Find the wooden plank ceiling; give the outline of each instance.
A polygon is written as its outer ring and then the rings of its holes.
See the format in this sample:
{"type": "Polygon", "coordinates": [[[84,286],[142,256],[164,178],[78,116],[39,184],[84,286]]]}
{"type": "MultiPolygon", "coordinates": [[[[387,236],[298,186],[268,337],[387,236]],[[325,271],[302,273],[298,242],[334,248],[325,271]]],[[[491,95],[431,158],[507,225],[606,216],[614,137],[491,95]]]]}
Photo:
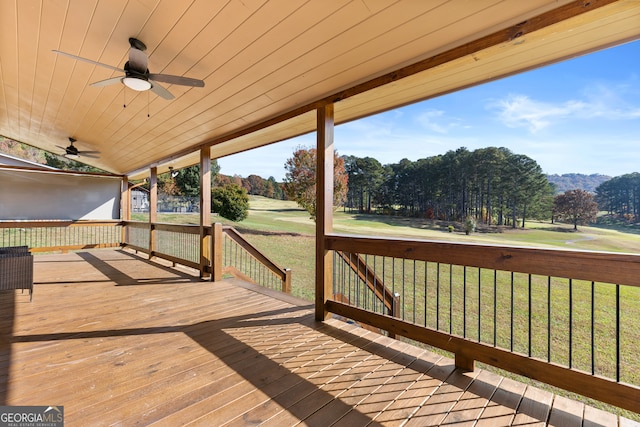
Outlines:
{"type": "Polygon", "coordinates": [[[160,172],[198,162],[198,147],[211,144],[213,159],[313,131],[315,127],[313,108],[336,99],[336,123],[341,123],[640,37],[640,1],[500,0],[402,0],[224,0],[3,0],[0,4],[0,135],[60,154],[73,136],[79,149],[100,151],[97,158],[80,157],[81,161],[130,178],[141,177],[149,166],[157,166],[160,172]],[[146,43],[150,72],[203,79],[205,88],[163,84],[176,98],[168,101],[150,92],[136,92],[119,84],[97,88],[88,84],[120,75],[116,71],[52,53],[58,50],[123,69],[128,57],[128,37],[135,37],[146,43]]]}

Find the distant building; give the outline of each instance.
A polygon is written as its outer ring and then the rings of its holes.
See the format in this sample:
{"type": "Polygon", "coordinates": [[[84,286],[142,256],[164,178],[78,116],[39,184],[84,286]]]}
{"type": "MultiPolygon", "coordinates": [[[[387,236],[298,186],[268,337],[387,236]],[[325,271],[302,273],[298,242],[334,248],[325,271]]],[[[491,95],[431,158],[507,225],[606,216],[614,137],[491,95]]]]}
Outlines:
{"type": "Polygon", "coordinates": [[[131,190],[131,208],[132,212],[149,212],[149,191],[140,187],[138,187],[131,190]]]}

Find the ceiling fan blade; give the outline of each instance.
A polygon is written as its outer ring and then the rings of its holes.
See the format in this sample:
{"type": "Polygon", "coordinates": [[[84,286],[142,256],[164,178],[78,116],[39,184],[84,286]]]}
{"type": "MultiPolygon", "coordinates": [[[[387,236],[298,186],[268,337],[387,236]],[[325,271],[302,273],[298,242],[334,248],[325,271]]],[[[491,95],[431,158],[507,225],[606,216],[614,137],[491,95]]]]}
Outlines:
{"type": "Polygon", "coordinates": [[[149,74],[149,78],[156,81],[171,84],[195,87],[204,87],[204,81],[192,78],[180,76],[161,74],[149,74]]]}
{"type": "Polygon", "coordinates": [[[151,81],[152,82],[152,86],[150,90],[156,94],[157,95],[165,99],[169,100],[174,99],[174,97],[169,91],[159,84],[157,82],[151,81]]]}
{"type": "Polygon", "coordinates": [[[79,154],[79,156],[90,158],[93,158],[96,159],[100,157],[96,154],[87,154],[92,152],[80,151],[79,154]]]}
{"type": "Polygon", "coordinates": [[[69,57],[78,60],[82,61],[107,68],[116,71],[123,72],[124,74],[124,70],[107,64],[105,64],[85,58],[74,55],[64,52],[56,50],[53,50],[54,53],[69,57]]]}
{"type": "Polygon", "coordinates": [[[148,65],[148,58],[146,53],[132,46],[129,53],[129,69],[130,69],[142,74],[146,73],[148,65]]]}
{"type": "Polygon", "coordinates": [[[91,83],[90,86],[97,86],[95,87],[105,86],[113,84],[120,83],[121,82],[123,77],[114,77],[108,79],[91,83]]]}

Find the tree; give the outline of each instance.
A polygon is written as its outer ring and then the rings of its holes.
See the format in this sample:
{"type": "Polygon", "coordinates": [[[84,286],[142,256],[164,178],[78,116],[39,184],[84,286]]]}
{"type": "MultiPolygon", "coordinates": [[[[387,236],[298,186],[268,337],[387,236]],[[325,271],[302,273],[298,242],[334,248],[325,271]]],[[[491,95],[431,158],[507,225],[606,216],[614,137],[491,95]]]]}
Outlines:
{"type": "Polygon", "coordinates": [[[98,168],[93,167],[74,160],[69,160],[55,154],[51,154],[45,151],[44,154],[45,164],[49,166],[64,170],[73,171],[85,172],[104,173],[104,171],[98,168]]]}
{"type": "Polygon", "coordinates": [[[374,195],[378,191],[383,179],[383,169],[378,160],[370,157],[360,158],[353,156],[343,156],[345,167],[348,177],[348,190],[347,195],[348,207],[352,208],[357,207],[358,212],[366,212],[370,214],[374,195]]]}
{"type": "Polygon", "coordinates": [[[640,173],[636,172],[615,177],[599,185],[596,189],[596,201],[600,206],[610,214],[615,214],[619,217],[632,222],[637,222],[640,215],[640,173]]]}
{"type": "Polygon", "coordinates": [[[543,173],[539,165],[532,159],[524,155],[513,154],[510,158],[509,162],[510,168],[510,176],[512,187],[511,197],[512,199],[512,227],[515,228],[518,216],[522,219],[522,228],[525,228],[525,220],[527,216],[527,209],[534,205],[538,205],[539,201],[550,188],[546,177],[543,173]]]}
{"type": "Polygon", "coordinates": [[[583,225],[595,221],[598,210],[598,206],[594,199],[593,195],[583,190],[577,189],[575,190],[569,190],[562,194],[556,196],[554,200],[554,213],[557,218],[568,221],[574,225],[574,230],[577,230],[577,224],[583,225]]]}
{"type": "Polygon", "coordinates": [[[249,194],[256,195],[264,196],[265,190],[265,181],[262,177],[252,174],[242,181],[246,181],[247,185],[243,185],[247,190],[249,194]]]}
{"type": "Polygon", "coordinates": [[[268,191],[268,197],[274,198],[280,200],[284,199],[283,198],[283,191],[281,187],[278,183],[273,176],[270,176],[267,182],[270,188],[268,191]]]}
{"type": "Polygon", "coordinates": [[[222,187],[217,187],[212,190],[212,211],[217,213],[221,216],[232,221],[238,222],[247,218],[249,206],[249,198],[245,189],[236,184],[229,184],[222,187]]]}
{"type": "Polygon", "coordinates": [[[158,189],[161,193],[172,196],[179,196],[181,191],[179,187],[177,186],[175,181],[171,175],[171,171],[166,173],[160,174],[157,177],[158,189]]]}
{"type": "MultiPolygon", "coordinates": [[[[179,195],[195,197],[199,197],[200,189],[200,169],[199,165],[194,165],[178,170],[174,181],[179,190],[179,195]]],[[[211,181],[213,186],[217,175],[218,175],[220,168],[216,160],[211,160],[211,181]]]]}
{"type": "MultiPolygon", "coordinates": [[[[284,167],[287,171],[284,182],[284,190],[288,198],[297,202],[299,205],[310,213],[312,219],[316,219],[316,169],[317,149],[312,149],[298,148],[286,162],[284,167]]],[[[333,206],[339,206],[344,203],[348,188],[348,179],[345,167],[344,159],[338,156],[337,152],[334,151],[334,157],[333,161],[334,169],[334,195],[333,206]]]]}

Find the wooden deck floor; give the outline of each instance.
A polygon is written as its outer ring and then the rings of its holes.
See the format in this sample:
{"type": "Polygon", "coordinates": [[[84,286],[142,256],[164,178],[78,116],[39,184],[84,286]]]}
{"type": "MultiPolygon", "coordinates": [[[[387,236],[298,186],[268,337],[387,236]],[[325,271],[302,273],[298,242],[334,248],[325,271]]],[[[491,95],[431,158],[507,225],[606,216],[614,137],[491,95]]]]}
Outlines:
{"type": "Polygon", "coordinates": [[[481,370],[466,374],[454,369],[453,361],[336,320],[315,323],[310,304],[230,280],[214,283],[201,281],[182,270],[161,266],[124,251],[102,250],[60,255],[36,255],[34,300],[19,291],[0,293],[0,405],[63,405],[67,426],[124,425],[288,426],[292,425],[329,426],[400,425],[417,426],[440,425],[471,426],[532,425],[638,425],[630,421],[481,370]]]}

